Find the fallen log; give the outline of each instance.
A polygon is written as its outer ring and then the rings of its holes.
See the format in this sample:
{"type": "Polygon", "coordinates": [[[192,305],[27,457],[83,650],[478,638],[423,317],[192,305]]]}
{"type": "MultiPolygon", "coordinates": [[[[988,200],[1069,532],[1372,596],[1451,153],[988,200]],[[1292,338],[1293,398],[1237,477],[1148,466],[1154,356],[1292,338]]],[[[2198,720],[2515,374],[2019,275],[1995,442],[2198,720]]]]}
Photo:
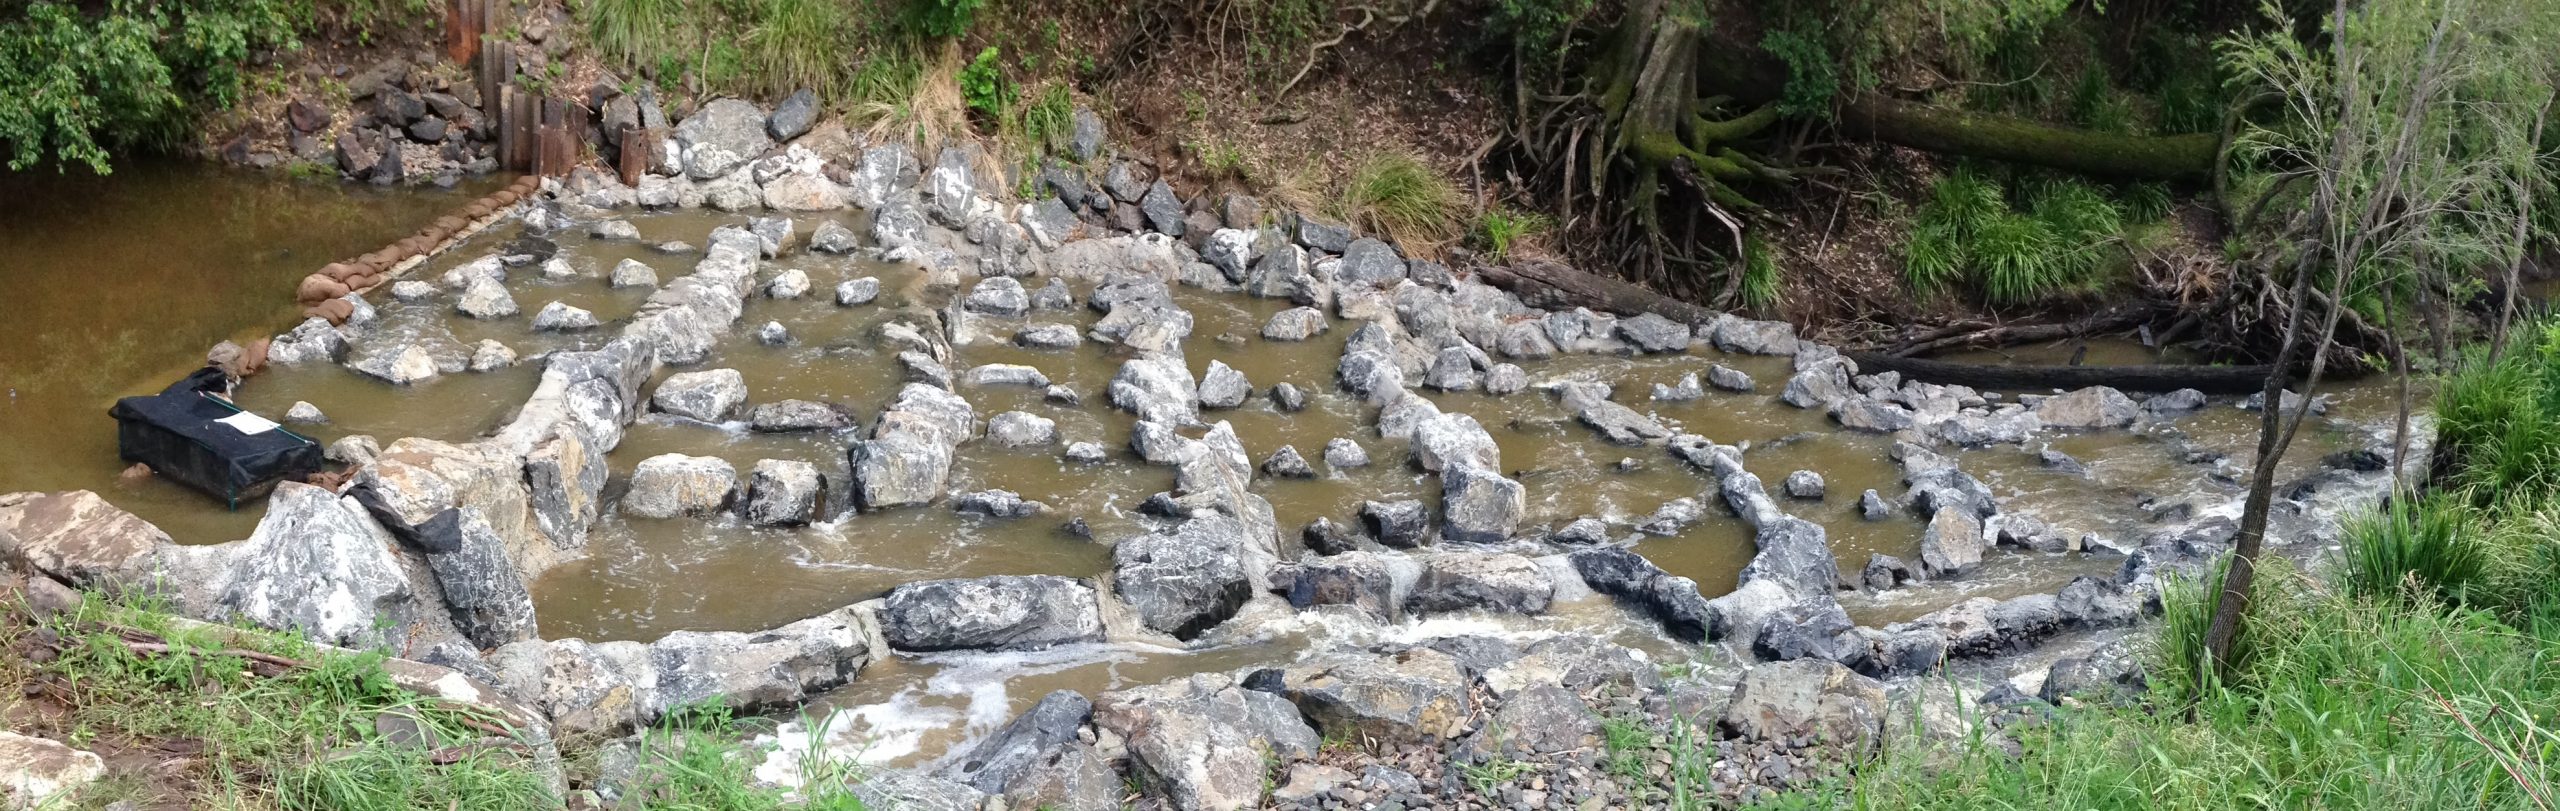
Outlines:
{"type": "Polygon", "coordinates": [[[1877,353],[1854,352],[1843,353],[1856,363],[1861,374],[1896,372],[1906,378],[1945,385],[1962,385],[1978,389],[2018,391],[2052,389],[2068,390],[2101,385],[2127,391],[2157,392],[2191,388],[2210,394],[2243,394],[2260,391],[2273,367],[2268,365],[2233,366],[2173,365],[2105,366],[1997,365],[1950,362],[1877,353]]]}
{"type": "Polygon", "coordinates": [[[1721,313],[1706,307],[1681,301],[1628,282],[1575,269],[1559,263],[1533,259],[1514,266],[1477,266],[1472,270],[1479,279],[1514,294],[1525,304],[1552,310],[1579,307],[1626,315],[1653,313],[1693,326],[1713,321],[1721,313]]]}

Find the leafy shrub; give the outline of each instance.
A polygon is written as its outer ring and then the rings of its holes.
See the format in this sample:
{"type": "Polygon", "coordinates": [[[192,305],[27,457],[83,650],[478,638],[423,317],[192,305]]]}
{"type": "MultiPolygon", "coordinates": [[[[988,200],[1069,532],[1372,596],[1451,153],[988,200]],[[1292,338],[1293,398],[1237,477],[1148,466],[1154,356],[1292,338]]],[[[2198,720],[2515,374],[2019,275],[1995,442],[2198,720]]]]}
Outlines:
{"type": "Polygon", "coordinates": [[[1073,101],[1068,86],[1058,83],[1052,83],[1045,87],[1020,113],[1020,128],[1024,138],[1034,149],[1046,151],[1062,148],[1073,134],[1073,101]]]}
{"type": "Polygon", "coordinates": [[[671,76],[681,71],[681,57],[677,54],[689,47],[692,22],[688,17],[683,0],[587,0],[582,12],[588,23],[589,37],[598,50],[630,67],[656,66],[661,75],[671,76]]]}
{"type": "Polygon", "coordinates": [[[2505,354],[2493,363],[2485,346],[2468,350],[2462,363],[2440,381],[2436,399],[2439,451],[2450,463],[2453,484],[2474,494],[2474,503],[2489,504],[2505,494],[2544,492],[2560,486],[2560,321],[2518,325],[2505,354]]]}
{"type": "Polygon", "coordinates": [[[993,121],[1002,121],[1012,101],[1012,91],[1002,75],[1000,49],[991,46],[984,49],[959,73],[958,80],[962,98],[968,108],[993,121]]]}
{"type": "Polygon", "coordinates": [[[312,23],[308,0],[169,0],[154,4],[111,3],[92,16],[81,4],[36,0],[15,11],[0,11],[0,147],[13,171],[52,161],[84,164],[96,171],[107,172],[110,151],[175,142],[197,111],[227,107],[237,102],[242,88],[241,66],[259,51],[298,47],[297,35],[312,23]]]}
{"type": "Polygon", "coordinates": [[[1794,28],[1777,28],[1765,34],[1760,46],[1787,66],[1788,77],[1778,105],[1780,113],[1791,116],[1818,116],[1827,118],[1834,100],[1840,94],[1840,84],[1832,56],[1817,34],[1794,28]]]}
{"type": "Polygon", "coordinates": [[[907,24],[913,32],[927,37],[954,38],[966,32],[970,27],[978,10],[985,5],[986,0],[911,0],[907,10],[907,24]]]}

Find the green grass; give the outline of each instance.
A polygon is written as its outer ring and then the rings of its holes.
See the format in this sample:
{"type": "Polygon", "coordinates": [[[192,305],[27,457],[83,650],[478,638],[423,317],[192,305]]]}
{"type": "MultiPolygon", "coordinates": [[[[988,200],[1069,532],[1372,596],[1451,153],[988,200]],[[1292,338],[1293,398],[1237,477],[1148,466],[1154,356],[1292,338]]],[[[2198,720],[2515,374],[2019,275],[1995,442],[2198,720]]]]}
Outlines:
{"type": "Polygon", "coordinates": [[[2345,592],[2370,600],[2421,599],[2457,604],[2476,589],[2486,589],[2490,573],[2489,552],[2469,508],[2455,499],[2408,496],[2395,499],[2372,512],[2349,519],[2342,528],[2339,582],[2345,592]]]}
{"type": "Polygon", "coordinates": [[[2019,183],[2024,210],[2011,206],[2011,192],[1996,180],[1974,169],[1961,167],[1936,182],[1903,247],[1906,281],[1916,293],[1931,294],[1969,285],[1989,304],[2006,307],[2032,305],[2057,297],[2088,294],[2103,284],[2111,262],[2123,254],[2124,215],[2100,188],[2075,179],[2048,178],[2019,183]]]}
{"type": "MultiPolygon", "coordinates": [[[[62,808],[100,808],[124,799],[142,805],[301,811],[480,810],[495,811],[558,806],[526,749],[468,745],[488,737],[503,719],[490,712],[407,693],[385,673],[382,655],[337,653],[269,632],[180,624],[148,602],[120,603],[91,597],[77,614],[35,621],[14,603],[0,597],[0,713],[17,719],[15,731],[58,738],[111,755],[120,748],[139,750],[144,764],[159,764],[167,751],[190,752],[197,765],[174,772],[112,770],[103,780],[62,808]],[[442,749],[395,745],[375,731],[378,717],[401,717],[428,731],[442,749]],[[298,661],[307,666],[284,671],[254,662],[243,650],[298,661]],[[127,637],[165,640],[169,651],[160,654],[130,646],[127,637]],[[41,639],[61,639],[59,657],[28,656],[41,639]],[[46,701],[45,714],[11,714],[12,703],[46,701]]],[[[835,811],[860,811],[864,806],[848,791],[856,776],[840,761],[811,758],[800,764],[805,784],[817,787],[798,796],[751,779],[766,752],[742,743],[766,725],[735,720],[714,706],[685,713],[642,735],[639,778],[628,790],[642,807],[670,811],[756,811],[792,806],[835,811]]]]}
{"type": "Polygon", "coordinates": [[[1461,196],[1452,184],[1408,152],[1383,152],[1362,161],[1346,182],[1336,207],[1335,216],[1388,237],[1391,241],[1413,245],[1445,243],[1457,233],[1461,196]]]}
{"type": "MultiPolygon", "coordinates": [[[[2267,573],[2252,635],[2257,647],[2243,682],[2188,696],[2180,682],[2154,669],[2155,707],[2089,707],[2065,710],[2044,724],[2010,726],[2024,752],[2015,758],[1980,740],[1895,749],[1844,784],[1817,794],[1841,807],[1864,809],[2234,809],[2534,808],[2554,790],[2548,753],[2560,748],[2550,721],[2560,710],[2560,639],[2548,622],[2513,628],[2491,615],[2395,601],[2377,602],[2325,593],[2281,567],[2267,573]],[[2193,698],[2196,721],[2172,709],[2193,698]]],[[[2204,589],[2173,592],[2171,612],[2196,615],[2204,589]]]]}
{"type": "Polygon", "coordinates": [[[1497,206],[1487,209],[1479,218],[1473,230],[1472,241],[1490,262],[1499,263],[1508,260],[1516,249],[1545,235],[1552,227],[1552,220],[1540,213],[1497,206]]]}
{"type": "Polygon", "coordinates": [[[764,0],[754,24],[740,41],[747,62],[749,83],[766,95],[778,97],[805,87],[816,91],[822,98],[834,98],[844,77],[844,54],[856,44],[856,22],[850,6],[840,0],[764,0]]]}
{"type": "Polygon", "coordinates": [[[253,665],[213,632],[178,627],[163,614],[91,599],[78,614],[31,624],[12,607],[0,610],[0,642],[17,651],[43,633],[66,641],[58,658],[41,664],[11,655],[0,666],[0,702],[19,700],[36,684],[67,710],[48,730],[84,747],[168,741],[201,746],[202,767],[177,780],[148,779],[127,789],[199,807],[306,809],[516,809],[544,804],[551,799],[537,772],[523,767],[522,754],[503,748],[459,749],[454,763],[435,764],[431,749],[393,746],[376,734],[376,718],[391,714],[411,719],[448,746],[480,739],[492,717],[403,691],[382,671],[380,655],[326,654],[290,638],[261,634],[253,639],[257,650],[310,664],[272,677],[252,674],[253,665]],[[132,648],[113,628],[131,628],[168,641],[169,653],[152,655],[132,648]]]}
{"type": "Polygon", "coordinates": [[[1742,265],[1743,280],[1740,289],[1741,303],[1747,308],[1764,312],[1776,306],[1780,297],[1780,274],[1779,249],[1768,244],[1755,234],[1745,239],[1745,254],[1742,265]]]}

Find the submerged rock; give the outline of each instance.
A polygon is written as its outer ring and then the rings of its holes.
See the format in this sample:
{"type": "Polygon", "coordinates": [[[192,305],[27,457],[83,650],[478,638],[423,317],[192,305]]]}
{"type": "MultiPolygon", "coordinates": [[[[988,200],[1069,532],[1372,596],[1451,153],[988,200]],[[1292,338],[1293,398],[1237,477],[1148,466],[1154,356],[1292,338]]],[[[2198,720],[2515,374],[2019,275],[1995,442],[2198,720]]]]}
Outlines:
{"type": "Polygon", "coordinates": [[[840,406],[808,400],[791,399],[757,405],[750,410],[747,417],[751,430],[761,433],[783,433],[840,430],[853,427],[855,423],[854,417],[840,406]]]}
{"type": "Polygon", "coordinates": [[[1284,445],[1262,463],[1261,469],[1271,475],[1284,478],[1313,478],[1317,475],[1315,470],[1293,445],[1284,445]]]}

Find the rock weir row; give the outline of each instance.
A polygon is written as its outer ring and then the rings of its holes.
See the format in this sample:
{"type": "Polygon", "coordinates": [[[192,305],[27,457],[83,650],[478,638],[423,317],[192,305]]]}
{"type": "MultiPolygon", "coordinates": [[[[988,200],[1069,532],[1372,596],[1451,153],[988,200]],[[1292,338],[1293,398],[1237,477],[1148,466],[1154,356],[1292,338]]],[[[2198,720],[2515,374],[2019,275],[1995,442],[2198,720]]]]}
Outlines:
{"type": "MultiPolygon", "coordinates": [[[[505,706],[535,746],[628,752],[628,736],[688,706],[788,714],[864,684],[867,670],[904,658],[1016,675],[1138,651],[1165,661],[1151,682],[1009,699],[864,771],[867,797],[934,808],[1117,808],[1128,798],[1159,807],[1620,807],[1665,801],[1601,776],[1595,758],[1604,717],[1696,724],[1718,755],[1709,790],[1732,800],[1803,784],[1894,734],[1960,735],[1973,704],[2045,700],[2140,678],[2123,635],[2157,609],[2160,584],[2227,548],[2238,500],[2231,463],[2181,432],[2246,407],[2184,391],[2139,398],[2107,388],[2011,397],[1872,374],[1780,322],[1549,310],[1351,230],[1240,198],[1186,200],[1086,132],[1075,163],[1002,180],[976,152],[773,139],[764,109],[723,99],[680,123],[636,188],[582,169],[382,279],[390,301],[332,297],[269,346],[275,386],[335,373],[434,399],[441,379],[524,374],[530,392],[469,437],[339,438],[329,455],[357,470],[348,491],[282,484],[249,539],[186,545],[87,492],[0,495],[0,553],[82,589],[160,594],[179,614],[294,631],[322,644],[392,651],[449,697],[505,706]],[[789,534],[901,534],[917,559],[818,609],[713,610],[758,602],[783,565],[715,579],[716,556],[789,534]],[[643,621],[566,617],[583,599],[548,597],[619,563],[655,567],[643,621]],[[2196,488],[2140,503],[2098,483],[2115,466],[2174,469],[2196,488]],[[1764,463],[1826,441],[1864,450],[1856,472],[1764,463]],[[1729,526],[1738,570],[1662,564],[1729,526]],[[460,543],[431,551],[401,545],[394,530],[452,515],[460,543]],[[1042,480],[1109,482],[1056,496],[984,485],[1008,467],[1042,480]],[[1767,437],[1713,436],[1688,429],[1743,410],[1766,415],[1767,437]],[[1488,789],[1467,777],[1489,762],[1538,764],[1537,781],[1488,789]],[[819,374],[852,376],[856,399],[782,396],[819,374]],[[1614,477],[1642,477],[1686,492],[1637,506],[1614,477]],[[648,536],[693,532],[686,559],[652,560],[648,536]],[[2012,498],[1985,479],[2053,476],[2044,496],[2012,498]],[[773,459],[639,450],[742,446],[773,459]],[[1561,453],[1621,457],[1558,474],[1561,453]],[[2056,447],[2085,440],[2113,456],[2081,460],[2056,447]],[[763,349],[795,359],[780,368],[745,361],[763,349]],[[728,628],[707,617],[789,615],[728,628]],[[1263,651],[1224,668],[1216,651],[1263,651]],[[760,326],[747,315],[800,301],[760,326]]],[[[2338,419],[2340,453],[2290,471],[2276,537],[2313,549],[2389,485],[2372,427],[2338,419]]],[[[612,804],[627,789],[610,770],[559,775],[563,797],[612,804]]],[[[859,757],[871,741],[813,715],[801,746],[859,757]]]]}

